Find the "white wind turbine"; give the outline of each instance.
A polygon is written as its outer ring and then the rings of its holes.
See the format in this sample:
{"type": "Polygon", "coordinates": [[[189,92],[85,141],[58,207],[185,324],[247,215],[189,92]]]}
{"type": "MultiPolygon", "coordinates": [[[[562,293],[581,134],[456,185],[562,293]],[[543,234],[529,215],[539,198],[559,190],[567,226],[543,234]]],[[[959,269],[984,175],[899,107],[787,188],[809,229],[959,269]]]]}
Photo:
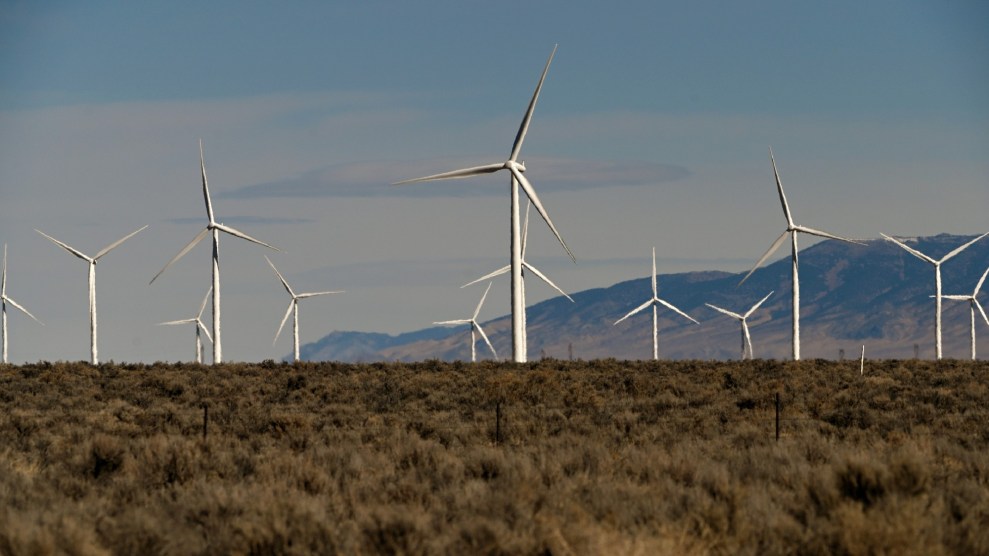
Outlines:
{"type": "Polygon", "coordinates": [[[65,250],[88,263],[89,267],[88,279],[89,293],[89,305],[91,336],[91,361],[93,365],[98,365],[98,345],[96,299],[96,280],[95,275],[96,265],[100,258],[149,226],[146,225],[120,239],[99,251],[95,256],[90,257],[78,250],[36,229],[35,231],[65,250]]]}
{"type": "Polygon", "coordinates": [[[195,342],[196,350],[196,363],[202,364],[203,350],[203,345],[200,334],[205,333],[207,338],[212,342],[212,338],[208,330],[202,320],[202,316],[213,288],[210,288],[204,297],[200,309],[195,318],[184,319],[159,323],[159,325],[171,325],[196,324],[195,342]]]}
{"type": "MultiPolygon", "coordinates": [[[[522,328],[523,353],[527,353],[527,333],[526,328],[527,324],[525,294],[525,270],[530,271],[562,295],[572,302],[575,302],[572,298],[554,283],[544,274],[535,267],[528,263],[525,257],[526,252],[529,217],[531,201],[527,206],[522,228],[522,240],[521,244],[523,273],[521,293],[523,309],[522,328]]],[[[511,269],[511,265],[507,265],[499,269],[473,281],[461,286],[463,288],[509,272],[511,269]]]]}
{"type": "Polygon", "coordinates": [[[987,235],[989,235],[988,232],[964,244],[947,254],[938,261],[910,247],[890,236],[881,233],[883,238],[894,243],[916,257],[933,265],[935,269],[935,303],[936,307],[935,324],[935,336],[936,360],[942,359],[942,329],[941,325],[942,299],[941,265],[987,235]]]}
{"type": "Polygon", "coordinates": [[[772,291],[754,305],[744,314],[739,314],[711,304],[705,303],[708,307],[740,321],[741,327],[741,354],[740,359],[745,359],[747,353],[749,359],[754,359],[752,344],[747,322],[747,318],[775,292],[772,291]]]}
{"type": "Polygon", "coordinates": [[[989,267],[981,277],[971,295],[942,295],[944,299],[967,301],[970,303],[971,344],[971,359],[976,361],[976,334],[975,330],[976,322],[976,308],[980,312],[987,325],[989,325],[989,317],[980,303],[977,298],[983,284],[989,274],[989,267]]]}
{"type": "Polygon", "coordinates": [[[791,237],[792,252],[791,256],[792,266],[792,354],[794,360],[800,360],[799,297],[798,246],[798,233],[805,233],[810,235],[862,245],[862,243],[825,232],[795,224],[788,206],[776,166],[772,150],[770,149],[771,160],[779,196],[787,223],[787,228],[775,241],[744,278],[739,282],[739,286],[782,245],[788,233],[791,237]]]}
{"type": "Polygon", "coordinates": [[[292,297],[287,310],[274,337],[273,344],[276,342],[290,314],[293,314],[294,360],[297,363],[300,359],[299,328],[298,312],[299,301],[306,298],[332,294],[343,293],[343,291],[328,291],[304,293],[296,294],[287,282],[267,256],[264,256],[268,263],[274,271],[288,293],[292,297]]]}
{"type": "Polygon", "coordinates": [[[533,114],[540,91],[556,50],[555,46],[548,59],[518,131],[508,161],[469,168],[398,182],[395,185],[435,180],[456,179],[492,173],[502,170],[508,170],[511,174],[511,261],[512,337],[513,361],[518,362],[526,362],[524,330],[524,300],[522,280],[522,236],[520,227],[519,186],[524,190],[527,196],[550,228],[570,257],[575,261],[574,257],[554,225],[531,184],[523,174],[525,170],[524,162],[519,162],[518,157],[533,114]]]}
{"type": "Polygon", "coordinates": [[[7,318],[7,305],[8,303],[43,326],[41,322],[26,309],[11,298],[7,296],[6,288],[7,250],[7,246],[5,242],[4,249],[2,271],[2,277],[0,277],[0,306],[2,310],[2,361],[5,365],[8,361],[8,341],[7,318]]]}
{"type": "Polygon", "coordinates": [[[212,288],[213,364],[222,363],[220,291],[219,260],[219,232],[223,232],[272,249],[278,251],[275,247],[249,236],[231,227],[216,221],[214,215],[208,188],[204,159],[202,142],[200,139],[201,171],[203,192],[208,220],[207,226],[157,273],[148,284],[153,283],[167,268],[187,253],[212,231],[212,288]]]}
{"type": "Polygon", "coordinates": [[[655,249],[653,246],[652,253],[652,273],[651,277],[652,291],[652,298],[636,308],[614,323],[616,325],[634,315],[651,306],[653,310],[653,359],[658,360],[659,353],[658,334],[658,305],[662,305],[696,324],[700,323],[670,303],[658,297],[658,289],[655,256],[655,249]]]}
{"type": "Polygon", "coordinates": [[[491,351],[494,357],[497,358],[497,354],[493,346],[477,320],[481,308],[491,287],[491,283],[489,283],[476,308],[471,318],[434,322],[435,325],[448,325],[469,324],[471,336],[471,361],[476,363],[476,333],[479,333],[491,351]]]}

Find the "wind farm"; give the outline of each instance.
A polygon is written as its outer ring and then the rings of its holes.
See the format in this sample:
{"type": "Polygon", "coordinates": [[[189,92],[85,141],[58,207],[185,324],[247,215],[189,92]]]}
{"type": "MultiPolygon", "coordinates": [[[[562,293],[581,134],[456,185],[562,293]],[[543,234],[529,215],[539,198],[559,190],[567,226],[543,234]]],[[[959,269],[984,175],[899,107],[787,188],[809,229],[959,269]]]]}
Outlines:
{"type": "Polygon", "coordinates": [[[593,7],[570,3],[244,3],[162,4],[17,2],[0,12],[0,242],[8,244],[2,274],[4,362],[0,363],[0,552],[7,554],[982,554],[988,550],[989,328],[987,324],[989,153],[989,7],[978,2],[830,3],[631,3],[593,7]],[[91,352],[83,352],[82,269],[56,250],[90,265],[91,352]],[[96,249],[145,224],[146,228],[95,258],[96,249]]]}

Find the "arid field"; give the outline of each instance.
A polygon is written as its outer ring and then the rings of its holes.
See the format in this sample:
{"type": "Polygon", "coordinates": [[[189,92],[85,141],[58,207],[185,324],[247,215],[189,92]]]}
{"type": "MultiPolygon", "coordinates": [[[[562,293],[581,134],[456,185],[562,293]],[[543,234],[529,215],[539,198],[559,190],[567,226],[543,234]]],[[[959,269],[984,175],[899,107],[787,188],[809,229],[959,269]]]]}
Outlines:
{"type": "Polygon", "coordinates": [[[693,554],[989,554],[989,362],[867,361],[863,376],[856,361],[654,362],[545,360],[524,365],[426,362],[415,364],[226,364],[222,366],[58,363],[0,366],[0,554],[693,554]],[[780,401],[779,439],[776,426],[777,393],[780,401]]]}

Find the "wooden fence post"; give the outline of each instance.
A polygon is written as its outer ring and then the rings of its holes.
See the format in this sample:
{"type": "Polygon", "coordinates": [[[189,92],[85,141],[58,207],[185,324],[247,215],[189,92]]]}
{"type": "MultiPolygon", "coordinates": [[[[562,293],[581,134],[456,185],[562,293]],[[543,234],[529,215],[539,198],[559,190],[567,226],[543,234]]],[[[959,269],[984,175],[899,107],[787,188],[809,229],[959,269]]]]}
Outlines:
{"type": "Polygon", "coordinates": [[[203,424],[202,433],[204,443],[207,439],[208,427],[208,404],[203,402],[203,424]]]}
{"type": "Polygon", "coordinates": [[[775,439],[778,443],[780,436],[780,395],[778,391],[775,395],[775,439]]]}

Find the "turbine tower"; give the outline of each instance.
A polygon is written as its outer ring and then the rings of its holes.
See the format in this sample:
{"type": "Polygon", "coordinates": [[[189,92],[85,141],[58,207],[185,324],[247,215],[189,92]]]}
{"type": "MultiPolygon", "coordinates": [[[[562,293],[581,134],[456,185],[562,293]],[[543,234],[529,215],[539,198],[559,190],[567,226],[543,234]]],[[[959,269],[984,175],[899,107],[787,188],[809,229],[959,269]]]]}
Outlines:
{"type": "Polygon", "coordinates": [[[744,314],[739,314],[708,303],[704,304],[715,310],[740,321],[741,327],[741,354],[740,359],[744,360],[747,353],[749,360],[754,359],[752,344],[747,322],[747,318],[775,292],[772,291],[754,305],[744,314]]]}
{"type": "Polygon", "coordinates": [[[477,320],[481,308],[491,287],[491,283],[489,283],[476,308],[471,318],[434,322],[435,325],[449,325],[470,324],[471,342],[471,362],[476,362],[476,332],[480,334],[491,351],[494,357],[497,358],[497,354],[493,346],[477,320]]]}
{"type": "Polygon", "coordinates": [[[394,185],[437,180],[456,179],[492,173],[502,170],[508,170],[511,174],[510,191],[511,203],[510,207],[511,261],[512,339],[513,361],[521,363],[527,361],[524,331],[524,300],[522,280],[522,244],[520,224],[519,191],[520,186],[573,261],[576,260],[554,225],[531,184],[524,175],[525,167],[524,162],[519,162],[518,157],[536,105],[540,91],[556,50],[554,46],[540,78],[518,131],[508,161],[458,170],[398,182],[394,185]]]}
{"type": "Polygon", "coordinates": [[[157,273],[148,284],[153,283],[167,268],[191,250],[208,234],[212,233],[212,289],[213,363],[218,364],[222,363],[220,291],[219,258],[219,235],[221,231],[231,235],[269,248],[278,251],[275,247],[247,235],[240,231],[216,221],[214,215],[208,188],[204,159],[202,142],[200,139],[201,171],[203,192],[208,220],[207,226],[157,273]]]}
{"type": "Polygon", "coordinates": [[[983,284],[989,274],[989,267],[981,277],[971,295],[943,295],[943,299],[969,301],[970,305],[971,344],[971,359],[976,361],[976,308],[989,326],[989,317],[980,303],[977,298],[983,284]]]}
{"type": "Polygon", "coordinates": [[[658,306],[662,305],[696,324],[700,323],[670,303],[658,297],[658,290],[655,257],[655,249],[653,246],[652,253],[652,273],[651,277],[652,291],[652,298],[636,308],[614,323],[616,325],[634,315],[651,306],[653,310],[653,359],[658,360],[659,353],[658,334],[658,306]]]}
{"type": "Polygon", "coordinates": [[[344,291],[328,291],[304,293],[296,294],[287,282],[267,256],[265,258],[278,277],[284,287],[292,299],[276,333],[273,341],[273,345],[277,340],[288,318],[290,313],[293,314],[294,362],[300,362],[299,326],[298,313],[299,300],[303,299],[318,296],[342,293],[344,291]]]}
{"type": "Polygon", "coordinates": [[[192,318],[158,323],[160,325],[172,325],[195,324],[196,328],[195,333],[195,344],[196,352],[195,359],[196,363],[201,364],[203,356],[203,345],[200,334],[205,333],[207,338],[212,342],[212,338],[208,330],[202,321],[202,316],[213,288],[210,288],[205,295],[198,313],[196,317],[192,318]]]}
{"type": "Polygon", "coordinates": [[[7,256],[7,246],[5,242],[4,247],[2,271],[2,275],[0,275],[0,307],[2,307],[2,361],[4,364],[8,363],[8,341],[7,318],[7,305],[8,303],[43,326],[41,322],[26,309],[11,298],[7,296],[6,287],[6,272],[7,266],[6,262],[7,256]]]}
{"type": "Polygon", "coordinates": [[[99,365],[98,352],[98,344],[96,300],[96,280],[95,275],[96,265],[100,258],[149,226],[146,225],[120,239],[99,251],[95,256],[90,257],[78,250],[36,229],[35,231],[66,251],[87,262],[89,266],[88,280],[89,292],[89,306],[91,337],[91,361],[93,365],[99,365]]]}
{"type": "Polygon", "coordinates": [[[933,265],[935,270],[935,303],[936,307],[935,322],[935,338],[936,360],[942,359],[942,328],[941,324],[942,302],[942,294],[941,265],[987,235],[989,235],[988,232],[964,244],[947,254],[938,261],[906,245],[900,241],[892,237],[885,234],[881,234],[883,238],[894,243],[916,257],[933,265]]]}
{"type": "MultiPolygon", "coordinates": [[[[572,302],[575,302],[572,298],[554,283],[544,274],[535,267],[528,263],[525,257],[526,252],[529,215],[531,205],[531,201],[527,206],[522,228],[522,240],[521,244],[523,272],[521,292],[523,310],[522,327],[522,331],[523,353],[527,354],[527,323],[525,295],[525,271],[528,270],[534,274],[555,290],[572,302]]],[[[477,283],[509,272],[511,268],[510,264],[460,287],[464,288],[477,283]]]]}
{"type": "Polygon", "coordinates": [[[744,278],[739,282],[739,286],[782,245],[789,233],[791,237],[792,252],[791,256],[792,266],[792,352],[793,360],[800,360],[799,298],[798,243],[797,233],[803,233],[829,239],[833,239],[855,244],[863,245],[862,243],[825,232],[795,224],[788,206],[773,155],[772,149],[769,150],[779,197],[787,223],[787,228],[775,241],[744,278]]]}

